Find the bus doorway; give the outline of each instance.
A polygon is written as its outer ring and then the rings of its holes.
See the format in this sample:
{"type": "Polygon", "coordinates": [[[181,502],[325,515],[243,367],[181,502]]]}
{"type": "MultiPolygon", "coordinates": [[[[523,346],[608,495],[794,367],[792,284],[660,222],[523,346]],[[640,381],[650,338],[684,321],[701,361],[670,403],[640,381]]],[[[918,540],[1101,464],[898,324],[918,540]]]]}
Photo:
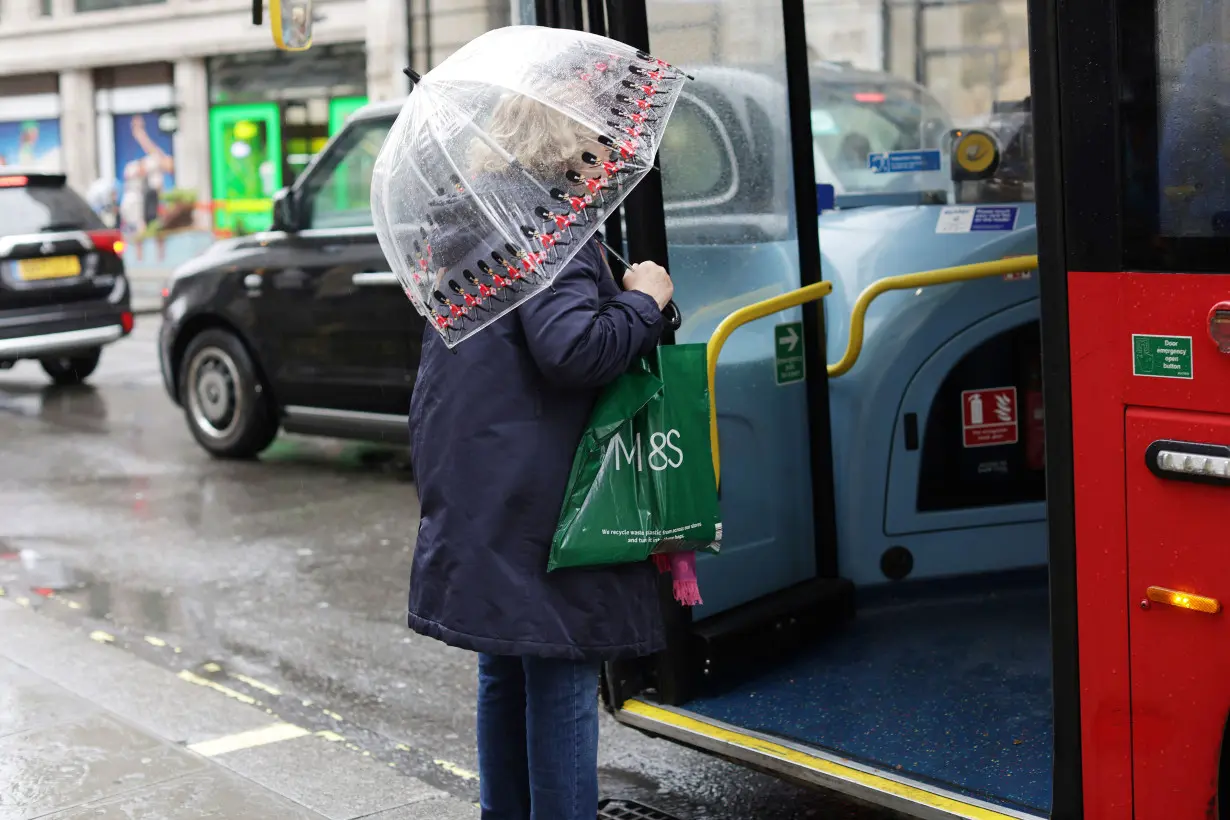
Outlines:
{"type": "Polygon", "coordinates": [[[1036,231],[1029,97],[990,107],[971,130],[921,84],[891,72],[808,58],[808,33],[824,16],[806,14],[804,3],[646,1],[586,5],[567,16],[683,66],[693,75],[659,152],[662,191],[657,204],[630,196],[624,215],[631,258],[658,258],[671,269],[684,322],[674,340],[704,343],[731,312],[824,279],[834,287],[829,297],[738,328],[719,354],[715,392],[722,466],[723,552],[698,561],[704,605],[682,618],[670,606],[672,649],[650,663],[617,663],[607,671],[607,697],[624,723],[812,783],[916,813],[939,806],[977,813],[1046,815],[1051,809],[1051,678],[1036,231]],[[919,272],[955,268],[966,278],[898,279],[919,272]]]}
{"type": "MultiPolygon", "coordinates": [[[[573,17],[686,66],[707,117],[661,146],[662,194],[629,200],[624,217],[632,256],[667,262],[688,316],[678,338],[701,341],[723,316],[816,279],[815,256],[832,291],[821,303],[740,329],[715,361],[727,551],[699,565],[705,605],[680,618],[668,604],[671,646],[660,658],[608,667],[603,696],[623,724],[786,777],[922,817],[1203,818],[1226,815],[1230,651],[1223,605],[1230,593],[1217,513],[1230,509],[1230,202],[1223,189],[1228,154],[1223,136],[1230,8],[1226,0],[1091,0],[1078,6],[1035,0],[1029,4],[1031,89],[970,122],[970,112],[919,114],[893,146],[871,144],[865,168],[845,166],[824,147],[847,145],[830,89],[817,95],[806,49],[811,21],[799,0],[732,4],[649,1],[575,6],[573,17]],[[764,501],[810,502],[811,530],[801,530],[764,501]],[[806,472],[790,471],[791,450],[810,453],[806,472]],[[790,357],[801,340],[802,368],[790,357]]],[[[861,87],[850,98],[875,105],[890,94],[861,87]]],[[[863,85],[876,80],[864,69],[845,74],[863,85]]]]}

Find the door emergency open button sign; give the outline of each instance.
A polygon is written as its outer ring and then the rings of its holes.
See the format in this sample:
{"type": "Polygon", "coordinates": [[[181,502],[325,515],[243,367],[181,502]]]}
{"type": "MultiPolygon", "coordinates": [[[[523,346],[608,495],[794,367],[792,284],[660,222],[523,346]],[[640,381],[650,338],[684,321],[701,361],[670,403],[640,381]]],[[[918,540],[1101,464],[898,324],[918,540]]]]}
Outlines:
{"type": "Polygon", "coordinates": [[[1015,387],[1002,387],[966,391],[962,392],[964,447],[969,448],[1015,444],[1019,441],[1017,392],[1015,387]]]}

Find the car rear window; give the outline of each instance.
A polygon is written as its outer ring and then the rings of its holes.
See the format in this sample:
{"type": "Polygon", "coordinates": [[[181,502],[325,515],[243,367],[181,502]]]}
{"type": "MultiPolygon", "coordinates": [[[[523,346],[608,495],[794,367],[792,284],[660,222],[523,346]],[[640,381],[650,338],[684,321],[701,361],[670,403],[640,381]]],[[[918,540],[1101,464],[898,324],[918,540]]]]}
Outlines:
{"type": "Polygon", "coordinates": [[[24,184],[17,181],[21,178],[0,176],[0,235],[13,235],[81,229],[93,230],[105,227],[100,219],[82,198],[65,185],[62,178],[49,178],[28,177],[24,184]]]}

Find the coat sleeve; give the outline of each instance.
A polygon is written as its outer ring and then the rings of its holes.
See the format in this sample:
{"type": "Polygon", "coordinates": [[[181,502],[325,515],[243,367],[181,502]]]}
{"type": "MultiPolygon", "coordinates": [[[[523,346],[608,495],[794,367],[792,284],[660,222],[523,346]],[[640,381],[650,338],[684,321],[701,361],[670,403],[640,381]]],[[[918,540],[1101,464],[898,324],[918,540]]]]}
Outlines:
{"type": "Polygon", "coordinates": [[[661,313],[652,297],[640,292],[624,292],[604,302],[601,297],[594,254],[583,252],[560,272],[552,285],[518,308],[529,350],[539,369],[549,381],[566,387],[594,388],[606,385],[627,371],[636,358],[656,344],[664,325],[661,313]]]}

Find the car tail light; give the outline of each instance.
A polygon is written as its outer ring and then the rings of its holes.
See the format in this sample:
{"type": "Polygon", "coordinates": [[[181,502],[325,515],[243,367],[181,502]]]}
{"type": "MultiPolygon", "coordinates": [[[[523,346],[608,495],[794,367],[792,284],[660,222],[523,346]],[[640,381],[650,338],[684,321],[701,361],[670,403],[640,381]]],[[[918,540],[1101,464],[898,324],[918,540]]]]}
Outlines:
{"type": "Polygon", "coordinates": [[[886,102],[886,95],[881,92],[855,92],[852,97],[858,102],[878,104],[886,102]]]}
{"type": "Polygon", "coordinates": [[[28,178],[25,176],[0,176],[0,188],[19,187],[25,187],[28,183],[28,178]]]}
{"type": "Polygon", "coordinates": [[[131,332],[134,326],[134,315],[130,312],[126,311],[121,314],[121,327],[124,334],[132,333],[131,332]]]}
{"type": "Polygon", "coordinates": [[[122,239],[121,232],[114,230],[100,230],[87,232],[96,249],[103,252],[111,253],[118,256],[122,254],[125,244],[122,239]]]}

